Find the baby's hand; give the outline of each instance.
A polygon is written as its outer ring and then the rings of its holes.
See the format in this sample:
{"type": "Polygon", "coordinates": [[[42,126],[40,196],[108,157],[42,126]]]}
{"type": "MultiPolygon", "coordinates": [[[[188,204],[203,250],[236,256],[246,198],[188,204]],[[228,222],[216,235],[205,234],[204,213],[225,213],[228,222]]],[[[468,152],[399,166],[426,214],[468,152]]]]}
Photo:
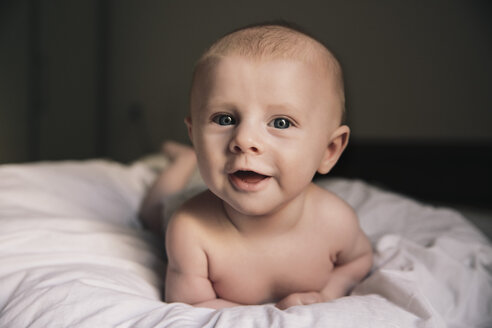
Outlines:
{"type": "Polygon", "coordinates": [[[304,293],[295,293],[291,294],[279,301],[276,305],[277,308],[284,310],[292,306],[299,305],[307,305],[322,302],[323,300],[320,293],[316,292],[308,292],[304,293]]]}

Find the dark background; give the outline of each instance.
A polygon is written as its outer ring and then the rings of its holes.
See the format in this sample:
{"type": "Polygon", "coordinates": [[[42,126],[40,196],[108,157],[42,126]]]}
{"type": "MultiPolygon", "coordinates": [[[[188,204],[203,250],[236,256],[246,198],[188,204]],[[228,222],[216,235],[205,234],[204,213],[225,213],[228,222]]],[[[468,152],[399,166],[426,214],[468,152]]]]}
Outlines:
{"type": "Polygon", "coordinates": [[[449,201],[491,207],[492,124],[492,6],[490,1],[441,0],[419,1],[331,1],[257,0],[241,1],[73,0],[0,0],[0,163],[14,163],[47,160],[106,158],[127,163],[158,149],[162,139],[172,139],[188,142],[183,120],[187,112],[189,83],[194,62],[212,41],[232,29],[255,22],[282,18],[298,23],[320,39],[338,56],[345,71],[349,125],[352,129],[351,144],[333,174],[367,180],[426,200],[449,201]]]}

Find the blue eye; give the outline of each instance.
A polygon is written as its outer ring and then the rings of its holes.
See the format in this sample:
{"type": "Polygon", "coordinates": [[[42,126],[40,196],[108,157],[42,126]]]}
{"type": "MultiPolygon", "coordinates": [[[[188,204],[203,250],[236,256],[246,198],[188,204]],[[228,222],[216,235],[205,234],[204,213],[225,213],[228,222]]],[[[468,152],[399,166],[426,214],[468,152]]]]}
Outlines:
{"type": "Polygon", "coordinates": [[[290,127],[291,126],[291,122],[287,119],[283,118],[276,118],[273,122],[273,126],[277,129],[286,129],[290,127]]]}
{"type": "Polygon", "coordinates": [[[235,119],[230,115],[226,114],[222,114],[215,116],[213,119],[214,122],[220,125],[226,126],[227,125],[232,125],[236,123],[235,119]]]}

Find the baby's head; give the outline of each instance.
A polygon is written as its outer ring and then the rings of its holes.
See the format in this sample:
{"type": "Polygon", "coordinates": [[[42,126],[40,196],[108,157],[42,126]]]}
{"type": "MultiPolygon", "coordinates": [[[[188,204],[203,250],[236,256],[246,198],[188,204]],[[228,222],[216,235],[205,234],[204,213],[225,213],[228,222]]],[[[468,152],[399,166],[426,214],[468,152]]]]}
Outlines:
{"type": "Polygon", "coordinates": [[[281,23],[252,25],[232,32],[219,39],[208,48],[196,63],[192,81],[190,105],[191,111],[198,101],[196,91],[201,78],[222,58],[229,56],[240,56],[255,61],[282,59],[296,60],[313,64],[319,69],[319,73],[324,74],[326,78],[331,80],[331,86],[336,94],[338,103],[337,110],[340,116],[340,123],[344,121],[345,113],[345,95],[342,69],[338,61],[332,53],[321,43],[303,31],[298,27],[291,24],[281,23]]]}
{"type": "Polygon", "coordinates": [[[223,37],[213,44],[200,59],[196,66],[191,90],[190,115],[186,120],[190,137],[194,145],[201,174],[209,189],[237,210],[251,214],[265,213],[302,193],[307,188],[316,172],[327,173],[334,166],[347,143],[349,132],[348,127],[341,124],[344,116],[344,97],[342,72],[338,61],[322,44],[305,34],[289,27],[278,25],[259,25],[238,30],[223,37]]]}

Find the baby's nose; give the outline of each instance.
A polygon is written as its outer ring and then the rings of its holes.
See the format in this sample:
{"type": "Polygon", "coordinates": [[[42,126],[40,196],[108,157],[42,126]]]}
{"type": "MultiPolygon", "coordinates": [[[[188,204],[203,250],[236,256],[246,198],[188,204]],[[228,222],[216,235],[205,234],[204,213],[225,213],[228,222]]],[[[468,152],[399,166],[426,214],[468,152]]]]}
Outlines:
{"type": "Polygon", "coordinates": [[[261,137],[259,132],[251,126],[247,126],[249,125],[244,123],[237,126],[235,130],[235,133],[230,143],[229,148],[231,152],[236,153],[240,153],[261,154],[263,151],[263,145],[261,141],[261,137]]]}

